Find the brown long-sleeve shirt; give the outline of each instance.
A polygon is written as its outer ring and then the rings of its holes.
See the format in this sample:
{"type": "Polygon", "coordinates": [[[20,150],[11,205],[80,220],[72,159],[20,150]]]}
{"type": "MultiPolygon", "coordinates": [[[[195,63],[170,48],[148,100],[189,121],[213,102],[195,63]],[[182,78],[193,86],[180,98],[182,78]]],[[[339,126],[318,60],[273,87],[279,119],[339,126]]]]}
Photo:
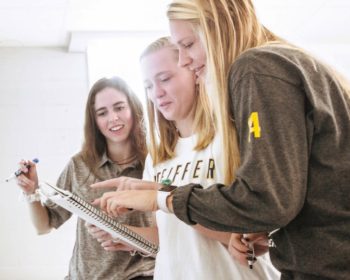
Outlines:
{"type": "Polygon", "coordinates": [[[182,220],[188,223],[198,223],[213,229],[236,232],[257,232],[279,230],[271,236],[277,247],[269,249],[273,263],[282,273],[282,279],[350,279],[350,101],[330,70],[321,63],[299,50],[279,45],[272,45],[252,49],[241,55],[232,66],[229,83],[233,116],[237,128],[241,159],[241,166],[236,172],[236,180],[229,187],[217,184],[205,190],[196,185],[179,188],[174,193],[173,203],[175,214],[182,220]]]}

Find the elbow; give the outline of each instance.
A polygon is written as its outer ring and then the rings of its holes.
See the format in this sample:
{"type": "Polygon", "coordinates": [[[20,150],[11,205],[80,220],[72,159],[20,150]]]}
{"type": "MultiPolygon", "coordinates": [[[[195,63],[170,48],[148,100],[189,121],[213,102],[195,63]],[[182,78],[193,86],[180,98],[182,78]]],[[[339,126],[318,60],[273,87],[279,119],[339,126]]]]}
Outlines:
{"type": "Polygon", "coordinates": [[[47,230],[36,230],[37,235],[43,235],[47,234],[52,230],[48,229],[45,229],[47,230]]]}
{"type": "Polygon", "coordinates": [[[284,227],[287,225],[297,216],[301,209],[301,207],[297,207],[296,205],[289,205],[291,204],[285,205],[281,205],[276,204],[276,207],[271,207],[270,209],[274,214],[269,217],[273,217],[272,225],[273,223],[275,228],[278,228],[284,227]]]}
{"type": "Polygon", "coordinates": [[[44,225],[39,225],[41,226],[36,226],[35,228],[37,236],[38,235],[44,235],[49,233],[49,231],[50,233],[52,228],[48,225],[42,226],[44,225]]]}

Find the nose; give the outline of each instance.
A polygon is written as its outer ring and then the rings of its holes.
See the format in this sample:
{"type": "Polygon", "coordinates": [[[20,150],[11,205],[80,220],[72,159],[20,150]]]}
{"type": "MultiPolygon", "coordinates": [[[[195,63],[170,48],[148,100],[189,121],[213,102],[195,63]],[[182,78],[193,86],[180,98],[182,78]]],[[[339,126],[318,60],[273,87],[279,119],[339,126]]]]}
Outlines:
{"type": "Polygon", "coordinates": [[[187,52],[181,49],[179,49],[179,53],[178,66],[182,67],[186,67],[190,65],[191,61],[192,61],[190,57],[187,53],[187,52]]]}
{"type": "Polygon", "coordinates": [[[110,116],[110,121],[112,122],[116,120],[119,120],[119,117],[117,112],[112,112],[110,116]]]}
{"type": "Polygon", "coordinates": [[[165,95],[165,91],[159,84],[155,84],[153,90],[152,95],[156,98],[160,98],[164,96],[165,95]]]}

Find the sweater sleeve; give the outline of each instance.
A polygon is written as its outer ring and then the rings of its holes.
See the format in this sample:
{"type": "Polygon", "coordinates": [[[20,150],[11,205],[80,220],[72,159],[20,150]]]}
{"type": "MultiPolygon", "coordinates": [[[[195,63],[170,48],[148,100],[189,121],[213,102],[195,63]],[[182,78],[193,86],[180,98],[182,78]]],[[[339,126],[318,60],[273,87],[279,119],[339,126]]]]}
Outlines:
{"type": "Polygon", "coordinates": [[[285,226],[298,214],[303,205],[306,193],[308,157],[308,145],[305,116],[305,96],[302,88],[281,78],[261,73],[247,72],[239,80],[231,81],[232,109],[238,134],[238,138],[241,160],[241,165],[236,172],[236,180],[229,186],[217,184],[205,190],[197,185],[191,185],[179,188],[174,192],[173,203],[175,215],[186,223],[191,224],[197,223],[216,230],[238,232],[251,232],[270,231],[285,226]]]}

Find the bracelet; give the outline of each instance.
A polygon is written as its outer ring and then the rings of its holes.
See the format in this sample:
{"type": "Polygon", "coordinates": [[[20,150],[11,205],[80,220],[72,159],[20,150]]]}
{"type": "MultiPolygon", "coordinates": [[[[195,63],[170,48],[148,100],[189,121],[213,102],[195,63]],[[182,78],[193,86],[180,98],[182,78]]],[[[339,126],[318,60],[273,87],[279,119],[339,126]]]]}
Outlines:
{"type": "Polygon", "coordinates": [[[167,205],[167,197],[171,194],[170,192],[158,191],[157,192],[157,203],[158,209],[159,209],[166,213],[171,213],[168,208],[167,205]]]}
{"type": "Polygon", "coordinates": [[[167,192],[170,192],[177,188],[176,186],[171,185],[172,181],[169,179],[163,179],[162,178],[161,183],[164,186],[158,190],[160,191],[167,192]]]}
{"type": "Polygon", "coordinates": [[[39,192],[37,188],[34,193],[30,194],[29,195],[24,193],[24,192],[22,193],[24,200],[28,202],[29,203],[38,202],[36,201],[41,201],[41,197],[39,192]]]}

